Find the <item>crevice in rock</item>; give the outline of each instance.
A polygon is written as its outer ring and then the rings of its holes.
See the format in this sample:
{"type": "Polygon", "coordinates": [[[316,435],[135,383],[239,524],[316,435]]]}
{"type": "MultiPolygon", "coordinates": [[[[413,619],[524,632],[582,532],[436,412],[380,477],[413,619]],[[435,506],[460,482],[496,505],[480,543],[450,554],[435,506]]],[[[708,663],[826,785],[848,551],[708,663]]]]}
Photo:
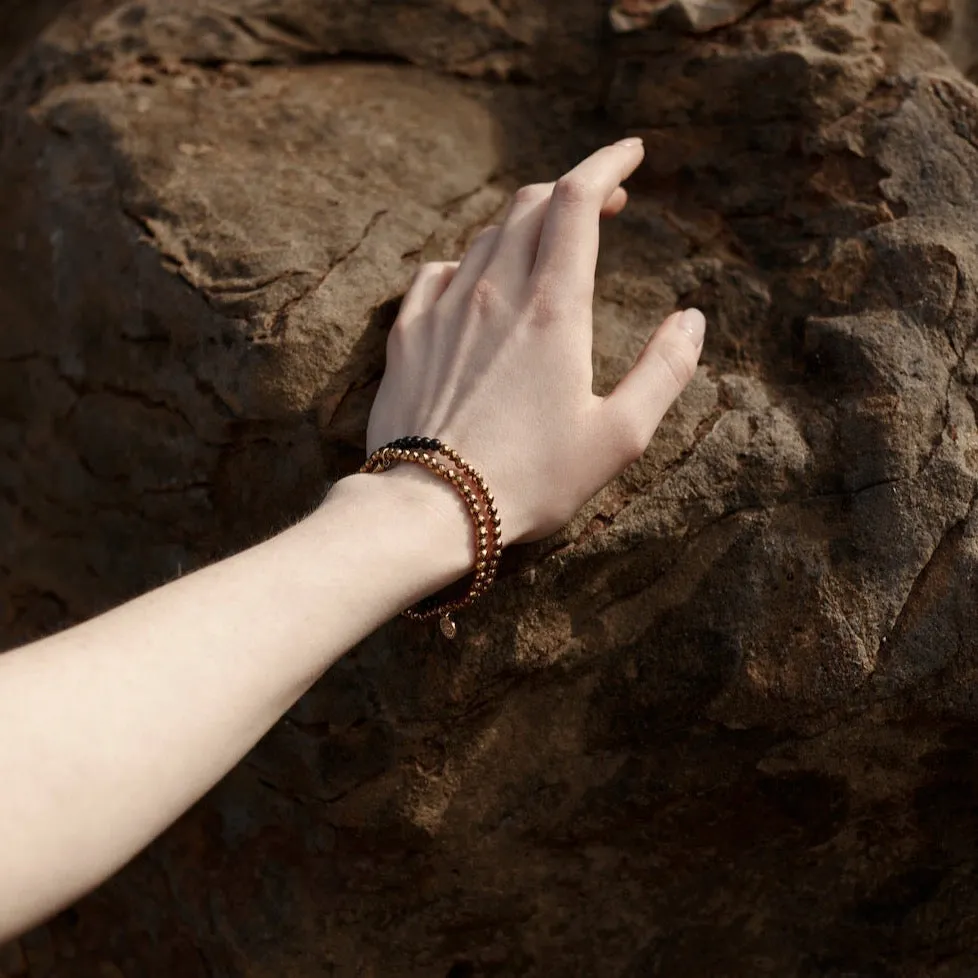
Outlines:
{"type": "MultiPolygon", "coordinates": [[[[951,402],[951,392],[954,385],[965,387],[960,376],[965,360],[978,340],[978,330],[974,330],[967,340],[963,348],[959,353],[954,346],[953,338],[948,334],[950,344],[957,357],[956,361],[948,370],[948,378],[944,393],[940,430],[934,438],[927,454],[918,468],[918,474],[927,470],[934,459],[942,444],[950,426],[951,402]]],[[[959,299],[963,290],[963,273],[956,261],[955,292],[945,324],[954,320],[958,309],[959,299]]]]}
{"type": "Polygon", "coordinates": [[[965,515],[947,526],[925,562],[915,576],[899,609],[890,628],[881,640],[876,652],[877,660],[888,645],[899,640],[904,633],[907,619],[914,611],[917,597],[927,584],[933,567],[957,548],[963,536],[966,525],[974,513],[978,497],[978,489],[975,490],[965,515]]]}
{"type": "MultiPolygon", "coordinates": [[[[82,377],[66,373],[55,356],[38,352],[33,352],[0,358],[1,363],[24,363],[35,361],[46,363],[61,382],[71,389],[77,399],[70,409],[69,414],[76,409],[79,401],[88,396],[104,393],[132,401],[150,409],[164,411],[175,416],[204,443],[216,447],[222,446],[226,442],[210,440],[203,436],[185,411],[170,401],[154,397],[146,391],[133,389],[110,383],[93,384],[82,377]]],[[[204,382],[198,380],[202,394],[210,401],[216,400],[220,415],[226,416],[230,409],[204,382]]],[[[150,342],[146,339],[140,342],[150,342]]]]}
{"type": "Polygon", "coordinates": [[[123,205],[120,209],[122,214],[139,229],[141,238],[151,244],[155,251],[170,264],[168,270],[178,275],[188,285],[216,312],[223,315],[222,310],[214,301],[207,289],[201,287],[192,271],[187,266],[184,257],[173,253],[165,248],[160,241],[148,219],[123,205]]]}
{"type": "Polygon", "coordinates": [[[235,298],[243,298],[248,297],[286,279],[301,276],[314,276],[319,274],[316,269],[304,268],[294,269],[290,268],[249,281],[243,280],[227,280],[208,283],[207,289],[209,293],[221,296],[231,296],[235,298]]]}
{"type": "Polygon", "coordinates": [[[363,229],[358,240],[336,259],[315,283],[299,294],[286,302],[279,310],[270,317],[268,329],[269,333],[281,333],[286,327],[289,314],[293,308],[323,287],[331,275],[356,253],[380,219],[389,212],[385,208],[374,213],[369,219],[363,229]]]}
{"type": "MultiPolygon", "coordinates": [[[[418,67],[418,63],[407,57],[395,53],[363,50],[338,50],[334,52],[317,50],[295,53],[294,62],[297,66],[309,67],[330,64],[385,64],[398,67],[418,67]]],[[[178,63],[189,65],[208,71],[222,71],[228,68],[243,67],[256,69],[278,66],[289,59],[271,56],[249,59],[238,59],[211,57],[197,58],[186,56],[181,58],[178,63]]]]}

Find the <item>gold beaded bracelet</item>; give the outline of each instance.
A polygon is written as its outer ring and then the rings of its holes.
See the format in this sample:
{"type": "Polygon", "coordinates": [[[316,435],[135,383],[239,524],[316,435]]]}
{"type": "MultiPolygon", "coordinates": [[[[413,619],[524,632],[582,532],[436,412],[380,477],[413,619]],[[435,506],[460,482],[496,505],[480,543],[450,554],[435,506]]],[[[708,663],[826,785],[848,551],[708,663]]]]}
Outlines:
{"type": "Polygon", "coordinates": [[[408,436],[393,441],[373,452],[360,469],[361,474],[385,471],[398,462],[409,462],[421,465],[453,486],[462,498],[472,518],[475,537],[476,558],[473,579],[465,596],[439,605],[433,598],[427,598],[402,613],[407,617],[419,621],[438,616],[441,632],[449,639],[453,639],[458,631],[450,614],[473,603],[475,599],[486,592],[494,581],[502,548],[501,539],[501,521],[495,506],[495,501],[482,476],[456,452],[436,439],[417,436],[408,436]],[[451,467],[438,460],[439,454],[451,462],[451,467]]]}

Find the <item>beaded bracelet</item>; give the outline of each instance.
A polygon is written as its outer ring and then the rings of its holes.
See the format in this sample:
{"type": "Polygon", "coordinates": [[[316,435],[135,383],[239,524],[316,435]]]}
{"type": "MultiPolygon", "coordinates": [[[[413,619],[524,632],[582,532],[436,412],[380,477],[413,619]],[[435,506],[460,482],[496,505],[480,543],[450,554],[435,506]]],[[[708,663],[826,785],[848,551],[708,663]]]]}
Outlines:
{"type": "Polygon", "coordinates": [[[364,474],[387,470],[398,462],[409,462],[421,465],[453,486],[460,495],[472,518],[475,535],[476,557],[473,579],[465,596],[440,604],[430,596],[402,613],[407,617],[419,621],[438,616],[441,632],[449,639],[454,639],[457,630],[450,614],[473,603],[475,599],[488,590],[495,578],[501,551],[501,521],[495,506],[494,498],[481,475],[455,451],[436,439],[417,436],[401,437],[379,448],[370,455],[359,471],[364,474]],[[437,459],[438,454],[452,462],[451,468],[437,459]]]}

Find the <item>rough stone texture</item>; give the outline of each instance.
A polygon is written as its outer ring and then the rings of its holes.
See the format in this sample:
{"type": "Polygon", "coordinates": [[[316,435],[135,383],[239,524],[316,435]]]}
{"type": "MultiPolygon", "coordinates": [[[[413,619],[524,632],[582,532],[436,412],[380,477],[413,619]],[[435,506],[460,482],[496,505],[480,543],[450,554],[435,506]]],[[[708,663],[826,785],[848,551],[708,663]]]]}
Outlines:
{"type": "Polygon", "coordinates": [[[479,976],[969,976],[978,960],[978,794],[975,597],[978,580],[978,351],[978,91],[970,85],[969,8],[931,2],[658,2],[416,0],[410,3],[153,0],[108,12],[96,3],[59,21],[7,77],[0,143],[0,615],[7,645],[84,616],[266,533],[315,503],[326,482],[354,468],[392,314],[419,260],[456,254],[520,182],[553,176],[609,135],[641,132],[650,149],[625,215],[606,229],[596,303],[596,383],[610,387],[661,316],[679,303],[704,307],[712,324],[701,370],[644,459],[598,496],[560,537],[509,556],[508,573],[450,646],[408,623],[394,622],[342,661],[208,798],[103,890],[0,953],[2,975],[475,978],[479,976]]]}

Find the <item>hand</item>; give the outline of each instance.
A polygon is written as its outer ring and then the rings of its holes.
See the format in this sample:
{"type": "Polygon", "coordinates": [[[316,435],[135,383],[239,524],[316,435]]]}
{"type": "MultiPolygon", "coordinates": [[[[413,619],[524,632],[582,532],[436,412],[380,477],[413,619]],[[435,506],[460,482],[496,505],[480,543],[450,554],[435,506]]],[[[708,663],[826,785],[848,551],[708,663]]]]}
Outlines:
{"type": "Polygon", "coordinates": [[[515,193],[502,225],[487,228],[477,237],[461,261],[424,264],[405,297],[387,343],[387,367],[369,418],[367,452],[403,435],[435,436],[461,453],[485,478],[501,514],[504,544],[537,539],[556,531],[598,490],[642,455],[664,414],[695,373],[706,323],[697,309],[672,315],[659,327],[628,374],[606,398],[592,392],[592,304],[599,239],[599,216],[619,213],[628,199],[621,185],[643,159],[641,140],[627,139],[597,151],[554,183],[524,186],[515,193]]]}

